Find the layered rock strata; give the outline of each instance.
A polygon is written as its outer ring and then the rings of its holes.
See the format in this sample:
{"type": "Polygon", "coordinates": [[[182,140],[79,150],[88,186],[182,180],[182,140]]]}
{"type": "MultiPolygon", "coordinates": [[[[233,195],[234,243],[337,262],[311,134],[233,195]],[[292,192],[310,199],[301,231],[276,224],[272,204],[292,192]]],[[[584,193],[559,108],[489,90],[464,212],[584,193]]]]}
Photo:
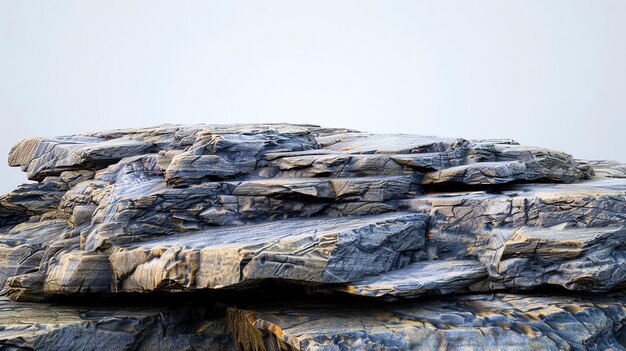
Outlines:
{"type": "Polygon", "coordinates": [[[0,350],[35,350],[66,351],[81,350],[193,350],[237,350],[228,328],[223,309],[218,306],[166,306],[154,307],[119,305],[52,303],[17,303],[0,297],[0,350]]]}
{"type": "Polygon", "coordinates": [[[231,309],[227,316],[237,344],[243,350],[355,350],[580,350],[624,350],[626,308],[624,296],[591,298],[578,296],[557,296],[502,294],[479,294],[447,297],[374,306],[342,306],[323,304],[272,306],[261,306],[255,309],[231,309]]]}
{"type": "Polygon", "coordinates": [[[306,125],[265,124],[261,125],[176,125],[102,132],[54,138],[33,138],[19,141],[9,154],[9,165],[21,168],[33,181],[0,198],[0,282],[2,294],[15,301],[1,300],[0,349],[66,349],[70,350],[149,349],[160,343],[163,349],[323,350],[501,349],[522,349],[526,346],[549,349],[625,349],[623,288],[626,282],[626,166],[616,161],[583,161],[559,151],[521,145],[511,140],[474,140],[411,135],[382,135],[306,125]],[[232,291],[239,298],[223,303],[232,307],[228,313],[196,298],[192,306],[171,305],[180,296],[212,294],[217,291],[232,291]],[[270,295],[290,286],[289,303],[251,304],[248,297],[270,295]],[[118,304],[132,294],[165,296],[153,304],[136,309],[118,304]],[[86,303],[73,308],[75,297],[86,303]],[[39,306],[48,312],[34,313],[39,306]]]}

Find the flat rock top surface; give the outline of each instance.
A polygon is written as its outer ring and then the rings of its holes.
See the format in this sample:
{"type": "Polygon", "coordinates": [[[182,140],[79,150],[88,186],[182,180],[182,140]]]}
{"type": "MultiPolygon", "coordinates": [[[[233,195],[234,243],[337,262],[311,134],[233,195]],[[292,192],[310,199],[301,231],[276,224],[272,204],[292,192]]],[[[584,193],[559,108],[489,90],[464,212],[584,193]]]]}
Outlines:
{"type": "Polygon", "coordinates": [[[296,240],[305,236],[314,236],[319,237],[353,231],[357,229],[390,221],[412,221],[419,220],[419,215],[408,213],[393,213],[370,216],[316,219],[290,219],[274,221],[252,225],[247,225],[210,229],[146,241],[136,245],[127,245],[127,249],[138,248],[151,249],[157,247],[167,247],[180,246],[185,248],[222,247],[242,244],[253,245],[260,243],[276,241],[287,238],[296,240]]]}

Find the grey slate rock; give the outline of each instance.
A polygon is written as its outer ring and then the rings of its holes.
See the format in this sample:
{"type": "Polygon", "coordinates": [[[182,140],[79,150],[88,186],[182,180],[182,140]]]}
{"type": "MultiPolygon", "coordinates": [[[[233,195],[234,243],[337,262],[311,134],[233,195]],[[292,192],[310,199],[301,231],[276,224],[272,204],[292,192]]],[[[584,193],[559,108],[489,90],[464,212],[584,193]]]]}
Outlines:
{"type": "Polygon", "coordinates": [[[162,306],[188,294],[235,294],[247,302],[290,285],[296,289],[291,301],[263,307],[253,303],[229,314],[230,330],[245,350],[425,349],[439,347],[451,349],[535,348],[546,349],[623,349],[624,299],[618,292],[625,287],[626,179],[624,165],[614,161],[583,161],[563,152],[525,145],[506,139],[475,140],[413,135],[377,135],[341,128],[280,124],[245,124],[241,125],[174,125],[106,131],[54,138],[31,138],[18,142],[9,155],[9,165],[21,167],[35,183],[29,183],[0,198],[0,293],[16,301],[38,301],[40,305],[21,305],[0,299],[0,315],[16,310],[0,328],[0,347],[90,349],[151,349],[233,348],[225,340],[225,311],[215,316],[199,305],[199,315],[185,308],[163,311],[162,306]],[[135,293],[165,297],[144,313],[118,306],[115,312],[95,304],[100,298],[118,302],[135,293]],[[89,300],[83,315],[49,305],[60,297],[78,303],[78,297],[89,300]],[[317,312],[305,307],[318,297],[330,305],[317,312]],[[33,315],[34,306],[50,309],[58,314],[33,315]],[[363,302],[365,311],[352,308],[363,302]],[[489,291],[507,292],[492,296],[489,291]]]}

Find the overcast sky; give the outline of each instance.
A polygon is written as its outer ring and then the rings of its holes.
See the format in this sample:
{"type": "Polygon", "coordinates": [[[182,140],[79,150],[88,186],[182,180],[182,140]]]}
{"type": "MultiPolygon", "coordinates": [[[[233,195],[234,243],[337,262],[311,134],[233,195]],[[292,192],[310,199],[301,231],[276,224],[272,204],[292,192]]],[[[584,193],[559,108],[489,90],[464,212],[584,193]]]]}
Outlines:
{"type": "Polygon", "coordinates": [[[626,160],[626,1],[468,1],[230,1],[100,1],[0,0],[0,150],[3,160],[0,170],[0,193],[8,192],[25,179],[19,171],[5,166],[7,153],[16,140],[30,136],[51,136],[98,130],[175,123],[292,122],[358,129],[373,132],[429,134],[475,138],[492,137],[515,138],[518,142],[564,150],[579,158],[626,160]]]}

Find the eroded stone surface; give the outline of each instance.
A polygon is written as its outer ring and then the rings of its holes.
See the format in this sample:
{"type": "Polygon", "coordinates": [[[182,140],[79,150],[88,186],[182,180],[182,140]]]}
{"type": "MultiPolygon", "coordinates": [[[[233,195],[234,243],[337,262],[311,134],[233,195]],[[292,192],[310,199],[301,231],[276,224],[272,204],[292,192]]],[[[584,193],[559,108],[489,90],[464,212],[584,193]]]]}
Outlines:
{"type": "Polygon", "coordinates": [[[625,297],[521,295],[506,294],[484,295],[478,294],[374,306],[354,304],[350,306],[327,304],[264,306],[248,309],[230,309],[229,314],[229,325],[241,350],[331,351],[348,349],[357,350],[528,350],[625,350],[623,325],[626,319],[625,297]]]}
{"type": "MultiPolygon", "coordinates": [[[[621,348],[624,299],[562,296],[562,301],[530,295],[548,288],[592,292],[620,291],[625,284],[626,166],[614,161],[581,161],[561,151],[522,145],[507,139],[479,140],[411,135],[383,135],[306,125],[256,124],[247,125],[176,125],[109,131],[54,138],[31,138],[18,142],[9,154],[9,165],[21,167],[33,182],[0,197],[0,283],[2,294],[18,301],[49,301],[56,298],[125,298],[129,292],[157,293],[175,297],[174,292],[217,293],[213,288],[253,296],[262,290],[288,283],[299,287],[294,305],[305,305],[309,294],[326,296],[337,313],[295,312],[284,322],[281,310],[258,310],[265,316],[250,324],[254,309],[234,311],[230,318],[239,341],[256,350],[285,348],[335,350],[351,345],[353,349],[489,348],[621,348]],[[367,299],[369,319],[344,307],[367,299]],[[491,290],[521,292],[528,295],[478,295],[491,290]],[[390,300],[403,300],[404,308],[386,304],[390,300]]],[[[51,327],[35,327],[19,333],[5,340],[32,348],[35,343],[57,343],[54,338],[78,335],[66,349],[92,349],[85,340],[100,340],[100,335],[134,341],[128,349],[159,340],[171,350],[190,345],[186,332],[168,324],[166,316],[154,317],[153,311],[144,317],[128,316],[111,323],[112,332],[101,333],[96,320],[80,318],[51,327]],[[171,331],[173,340],[181,336],[181,344],[172,343],[152,334],[155,327],[171,331]]],[[[210,334],[224,326],[209,322],[200,328],[210,334]]],[[[196,326],[196,320],[183,313],[176,322],[196,326]]],[[[16,319],[9,320],[5,330],[22,330],[16,319]]],[[[26,308],[17,312],[27,317],[33,312],[26,308]]]]}
{"type": "Polygon", "coordinates": [[[626,229],[622,227],[560,229],[556,228],[541,228],[525,227],[516,231],[501,231],[493,233],[488,240],[487,249],[480,257],[489,267],[490,277],[508,288],[517,289],[529,289],[545,284],[559,285],[572,290],[606,291],[626,282],[626,229]]]}
{"type": "Polygon", "coordinates": [[[598,160],[594,160],[592,161],[586,161],[592,168],[597,175],[606,177],[619,178],[626,178],[626,164],[621,163],[616,161],[598,160]]]}
{"type": "Polygon", "coordinates": [[[444,294],[460,291],[487,278],[487,268],[478,261],[470,260],[442,260],[440,261],[424,261],[413,263],[407,266],[344,285],[338,286],[337,289],[351,294],[371,297],[406,298],[413,298],[428,294],[444,294]]]}
{"type": "Polygon", "coordinates": [[[294,220],[273,222],[251,226],[233,227],[145,242],[137,247],[119,248],[110,257],[113,274],[113,286],[116,291],[139,292],[161,289],[187,289],[220,288],[261,279],[282,279],[313,283],[335,283],[352,281],[368,275],[384,272],[400,266],[423,248],[424,240],[425,216],[414,214],[392,214],[365,217],[316,220],[294,220]]]}
{"type": "Polygon", "coordinates": [[[225,318],[221,317],[217,307],[195,306],[163,307],[140,307],[108,305],[86,305],[53,304],[17,303],[0,297],[0,350],[46,350],[55,351],[146,350],[205,350],[232,351],[237,350],[228,331],[225,318]]]}

